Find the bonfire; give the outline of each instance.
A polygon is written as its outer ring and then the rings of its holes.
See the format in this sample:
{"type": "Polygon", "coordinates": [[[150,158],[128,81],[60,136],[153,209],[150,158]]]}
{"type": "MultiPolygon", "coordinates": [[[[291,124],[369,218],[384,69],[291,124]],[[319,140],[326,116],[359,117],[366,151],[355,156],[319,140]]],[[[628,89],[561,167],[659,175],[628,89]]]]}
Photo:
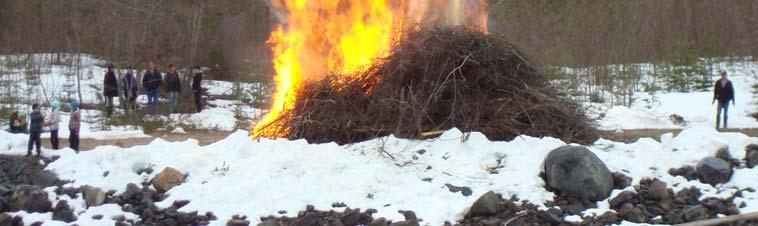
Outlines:
{"type": "MultiPolygon", "coordinates": [[[[451,128],[480,132],[494,140],[509,140],[521,135],[558,137],[568,142],[591,143],[598,137],[595,129],[578,104],[561,96],[551,85],[538,66],[528,61],[526,56],[502,36],[488,33],[478,16],[467,14],[457,26],[421,26],[381,27],[381,21],[391,19],[370,13],[364,19],[367,26],[377,25],[388,37],[367,42],[353,42],[367,45],[345,50],[341,39],[331,44],[328,38],[308,38],[298,42],[299,33],[314,31],[303,19],[313,18],[299,13],[302,8],[287,8],[288,25],[281,27],[272,34],[277,74],[277,93],[270,113],[253,128],[252,137],[285,137],[291,139],[305,139],[314,143],[335,142],[342,144],[356,142],[391,134],[405,138],[429,138],[451,128]],[[304,47],[316,41],[325,41],[315,49],[326,52],[323,58],[313,57],[315,51],[304,47]],[[355,52],[365,48],[366,54],[354,59],[355,52]],[[326,66],[313,68],[314,63],[326,66]],[[373,25],[371,18],[378,21],[373,25]]],[[[360,38],[363,33],[347,32],[347,36],[360,38]]],[[[421,22],[429,21],[429,17],[419,17],[421,22]]],[[[352,7],[359,7],[360,3],[353,3],[352,7]]],[[[463,13],[476,10],[462,9],[463,13]]],[[[399,21],[384,21],[393,24],[399,21]]]]}

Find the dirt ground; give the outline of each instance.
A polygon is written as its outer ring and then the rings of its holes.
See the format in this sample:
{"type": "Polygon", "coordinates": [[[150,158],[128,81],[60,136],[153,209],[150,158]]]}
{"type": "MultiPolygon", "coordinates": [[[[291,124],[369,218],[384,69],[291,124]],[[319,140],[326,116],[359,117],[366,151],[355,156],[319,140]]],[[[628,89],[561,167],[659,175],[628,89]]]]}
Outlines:
{"type": "MultiPolygon", "coordinates": [[[[129,147],[148,144],[156,138],[160,138],[169,141],[184,141],[191,138],[199,141],[200,145],[207,145],[218,141],[228,136],[232,132],[206,131],[191,131],[182,134],[163,132],[157,132],[149,134],[151,138],[136,138],[109,140],[80,139],[80,150],[84,151],[91,150],[98,146],[111,145],[122,147],[129,147]]],[[[642,137],[648,137],[659,140],[661,135],[668,133],[678,134],[682,129],[644,129],[640,130],[626,130],[620,133],[613,131],[603,131],[601,136],[605,139],[628,143],[633,142],[642,137]]],[[[753,128],[749,129],[727,129],[721,131],[723,132],[740,132],[752,137],[758,137],[758,128],[753,128]]],[[[60,147],[68,147],[68,142],[67,138],[60,138],[60,147]]],[[[43,139],[43,146],[47,148],[51,147],[49,139],[43,139]]]]}
{"type": "MultiPolygon", "coordinates": [[[[98,146],[112,145],[126,148],[134,146],[147,144],[158,138],[169,141],[184,141],[191,138],[198,140],[200,145],[207,145],[225,138],[233,132],[213,131],[189,131],[186,133],[178,133],[158,132],[147,134],[153,137],[145,138],[137,138],[121,139],[107,140],[85,139],[80,139],[80,151],[86,151],[91,150],[98,146]]],[[[60,139],[60,148],[69,146],[68,140],[66,137],[60,139]]],[[[51,148],[50,139],[42,139],[42,145],[47,148],[51,148]]]]}

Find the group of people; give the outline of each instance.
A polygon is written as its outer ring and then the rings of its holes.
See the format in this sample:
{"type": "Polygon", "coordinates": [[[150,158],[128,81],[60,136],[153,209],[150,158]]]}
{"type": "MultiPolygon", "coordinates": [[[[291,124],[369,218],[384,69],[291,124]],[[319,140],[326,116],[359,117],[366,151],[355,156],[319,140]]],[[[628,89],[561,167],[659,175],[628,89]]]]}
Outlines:
{"type": "MultiPolygon", "coordinates": [[[[181,79],[174,64],[168,66],[169,70],[164,77],[161,72],[156,68],[155,62],[148,62],[148,70],[143,73],[141,82],[143,90],[147,98],[146,114],[150,115],[155,114],[158,105],[161,87],[165,87],[170,111],[176,114],[178,97],[182,90],[181,79]]],[[[136,110],[136,101],[139,90],[133,70],[129,68],[120,83],[115,74],[113,65],[109,65],[104,78],[104,96],[107,114],[110,118],[114,108],[113,99],[121,94],[125,101],[124,108],[127,113],[131,110],[136,110]]],[[[199,66],[195,66],[191,68],[190,74],[194,74],[191,85],[191,90],[194,98],[195,112],[200,112],[202,109],[202,82],[203,76],[199,66]]]]}
{"type": "MultiPolygon", "coordinates": [[[[27,116],[26,112],[18,110],[12,113],[9,124],[11,133],[29,133],[27,157],[32,155],[32,150],[36,148],[37,157],[41,154],[41,135],[45,126],[49,128],[51,146],[53,150],[59,150],[59,140],[58,133],[61,121],[60,102],[54,99],[51,103],[51,111],[47,119],[40,109],[40,104],[32,104],[32,112],[27,116]]],[[[170,111],[176,112],[178,97],[182,90],[181,79],[175,65],[169,65],[169,71],[163,76],[153,62],[149,62],[147,71],[143,73],[141,84],[148,100],[146,114],[155,114],[160,94],[160,88],[165,84],[170,111]]],[[[108,117],[112,115],[114,107],[113,99],[122,95],[124,102],[124,108],[126,112],[137,109],[136,100],[139,94],[139,89],[133,69],[128,69],[126,74],[122,78],[120,82],[116,76],[113,65],[109,65],[104,78],[104,100],[108,117]]],[[[78,102],[73,99],[69,105],[71,110],[69,124],[69,147],[79,153],[79,133],[81,121],[81,115],[78,102]]],[[[191,89],[194,99],[195,111],[199,113],[202,109],[202,74],[199,66],[195,66],[190,69],[194,75],[191,85],[191,89]]]]}
{"type": "MultiPolygon", "coordinates": [[[[26,157],[31,156],[33,150],[35,146],[38,157],[41,153],[41,135],[45,126],[49,128],[51,145],[53,150],[59,149],[59,140],[58,133],[60,126],[61,119],[60,104],[57,100],[53,100],[51,104],[51,111],[47,119],[41,111],[39,104],[32,104],[32,111],[28,116],[28,130],[29,136],[27,153],[26,157]]],[[[71,111],[68,128],[69,130],[69,144],[70,148],[78,152],[79,148],[79,134],[81,119],[78,102],[74,100],[69,105],[71,111]]],[[[26,119],[26,113],[21,111],[16,111],[11,115],[10,122],[11,127],[10,131],[14,133],[20,133],[27,132],[26,129],[27,124],[26,119]]]]}

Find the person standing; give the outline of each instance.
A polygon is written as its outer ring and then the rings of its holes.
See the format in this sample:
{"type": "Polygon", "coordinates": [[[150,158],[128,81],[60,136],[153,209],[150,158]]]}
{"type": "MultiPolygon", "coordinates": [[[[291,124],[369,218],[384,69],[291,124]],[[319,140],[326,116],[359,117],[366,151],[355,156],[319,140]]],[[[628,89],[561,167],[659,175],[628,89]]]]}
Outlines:
{"type": "Polygon", "coordinates": [[[69,123],[69,147],[78,153],[79,151],[79,134],[81,119],[78,102],[74,99],[70,104],[71,111],[69,123]]]}
{"type": "Polygon", "coordinates": [[[155,113],[157,106],[159,94],[160,90],[159,89],[162,84],[162,78],[161,73],[157,70],[155,64],[152,62],[148,62],[148,68],[149,70],[144,73],[142,79],[142,84],[148,98],[147,107],[147,114],[151,115],[155,113]]]}
{"type": "Polygon", "coordinates": [[[42,128],[44,123],[44,116],[40,111],[39,104],[33,104],[32,107],[33,112],[29,116],[29,137],[27,153],[26,157],[31,156],[33,146],[36,146],[37,156],[41,156],[41,143],[40,136],[42,132],[42,128]]]}
{"type": "Polygon", "coordinates": [[[168,95],[169,101],[169,105],[172,113],[176,113],[177,98],[181,91],[181,83],[180,78],[177,72],[176,66],[172,64],[169,66],[170,70],[166,77],[168,95]]]}
{"type": "Polygon", "coordinates": [[[136,109],[136,100],[137,96],[138,88],[134,74],[132,69],[128,69],[128,70],[124,77],[122,82],[123,86],[122,90],[125,98],[125,112],[128,114],[130,110],[136,109]]]}
{"type": "Polygon", "coordinates": [[[53,100],[51,104],[52,108],[51,113],[49,116],[49,118],[45,124],[49,127],[50,131],[50,139],[53,151],[54,150],[58,150],[59,148],[59,140],[58,136],[59,126],[61,120],[59,108],[60,108],[60,104],[57,100],[53,100]]]}
{"type": "Polygon", "coordinates": [[[727,128],[728,112],[728,105],[729,101],[732,101],[733,106],[736,105],[735,100],[734,93],[734,89],[731,81],[727,77],[727,71],[721,71],[721,78],[716,81],[714,88],[714,95],[713,99],[712,104],[717,100],[718,100],[716,120],[716,128],[718,129],[720,124],[722,112],[723,112],[723,128],[727,128]]]}
{"type": "Polygon", "coordinates": [[[104,94],[106,106],[107,116],[109,118],[112,114],[114,105],[113,104],[113,98],[119,96],[118,81],[114,71],[114,67],[112,64],[108,66],[108,72],[106,72],[104,80],[104,94]]]}
{"type": "Polygon", "coordinates": [[[192,86],[191,86],[195,104],[195,108],[197,114],[198,113],[202,111],[202,89],[201,85],[203,76],[201,71],[200,66],[194,66],[193,69],[194,74],[195,72],[192,82],[192,86]]]}

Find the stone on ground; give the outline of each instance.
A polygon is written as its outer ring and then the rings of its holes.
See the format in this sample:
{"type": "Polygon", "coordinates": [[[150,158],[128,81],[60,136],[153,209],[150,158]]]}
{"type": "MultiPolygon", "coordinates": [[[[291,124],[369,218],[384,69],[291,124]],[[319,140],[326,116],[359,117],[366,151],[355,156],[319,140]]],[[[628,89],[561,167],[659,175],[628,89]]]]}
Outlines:
{"type": "Polygon", "coordinates": [[[707,183],[713,185],[726,182],[730,180],[732,173],[732,169],[730,163],[719,158],[713,157],[706,157],[698,163],[697,168],[698,173],[699,177],[702,182],[707,183]]]}
{"type": "Polygon", "coordinates": [[[52,204],[48,197],[46,192],[35,186],[27,185],[20,185],[16,187],[16,188],[11,198],[11,211],[18,211],[23,210],[29,212],[45,213],[51,211],[52,204]]]}
{"type": "Polygon", "coordinates": [[[184,174],[177,170],[171,167],[167,167],[153,178],[151,183],[157,191],[163,193],[180,184],[184,181],[184,174]]]}
{"type": "Polygon", "coordinates": [[[549,188],[557,190],[560,194],[581,199],[596,201],[602,200],[608,197],[614,186],[613,178],[611,173],[603,162],[593,153],[585,147],[567,145],[553,150],[548,155],[544,161],[544,171],[549,188]]]}

